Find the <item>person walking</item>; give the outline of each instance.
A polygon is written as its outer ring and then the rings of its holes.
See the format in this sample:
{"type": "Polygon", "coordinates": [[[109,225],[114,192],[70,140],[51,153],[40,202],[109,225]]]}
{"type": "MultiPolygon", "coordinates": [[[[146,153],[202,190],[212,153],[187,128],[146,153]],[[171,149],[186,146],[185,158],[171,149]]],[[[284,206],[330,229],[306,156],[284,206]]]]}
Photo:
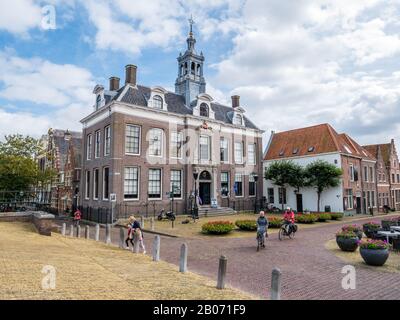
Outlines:
{"type": "Polygon", "coordinates": [[[81,211],[78,209],[77,209],[74,214],[74,223],[75,227],[79,226],[81,218],[81,211]]]}
{"type": "Polygon", "coordinates": [[[146,251],[143,239],[143,233],[141,229],[139,228],[135,228],[137,229],[133,229],[134,237],[134,243],[140,242],[139,243],[139,249],[141,249],[143,254],[146,254],[146,251]]]}
{"type": "Polygon", "coordinates": [[[133,229],[133,225],[135,218],[134,216],[130,216],[128,220],[128,226],[127,224],[128,229],[127,238],[125,239],[126,247],[127,250],[130,250],[129,243],[130,242],[132,246],[132,251],[134,247],[133,236],[134,238],[133,229]]]}

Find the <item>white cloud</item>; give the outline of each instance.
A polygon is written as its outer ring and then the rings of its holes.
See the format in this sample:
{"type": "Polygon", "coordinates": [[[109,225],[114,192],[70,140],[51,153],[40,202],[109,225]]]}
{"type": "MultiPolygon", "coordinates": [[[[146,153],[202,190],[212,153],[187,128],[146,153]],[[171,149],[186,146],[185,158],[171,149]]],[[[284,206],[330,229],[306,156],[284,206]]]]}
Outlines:
{"type": "Polygon", "coordinates": [[[80,129],[82,124],[78,121],[91,112],[93,103],[92,90],[94,86],[93,77],[88,70],[72,65],[61,65],[39,58],[20,58],[12,50],[0,51],[0,87],[0,97],[12,103],[19,103],[29,105],[26,112],[7,106],[0,106],[0,135],[14,132],[29,133],[35,135],[46,132],[49,126],[74,129],[80,129]]]}
{"type": "Polygon", "coordinates": [[[39,27],[41,23],[42,15],[41,11],[41,7],[36,4],[34,0],[15,0],[11,1],[0,1],[0,30],[5,30],[12,33],[19,34],[23,34],[30,30],[30,29],[39,27]]]}

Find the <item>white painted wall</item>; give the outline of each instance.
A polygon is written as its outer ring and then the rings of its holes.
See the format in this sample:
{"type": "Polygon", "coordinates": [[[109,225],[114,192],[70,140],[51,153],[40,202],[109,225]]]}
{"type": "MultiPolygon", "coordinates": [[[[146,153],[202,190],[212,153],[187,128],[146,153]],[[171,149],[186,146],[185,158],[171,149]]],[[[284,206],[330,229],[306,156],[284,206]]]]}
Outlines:
{"type": "MultiPolygon", "coordinates": [[[[338,187],[327,189],[321,195],[320,211],[324,211],[325,205],[330,205],[332,212],[343,212],[343,201],[342,182],[338,187]]],[[[307,157],[302,157],[290,158],[290,160],[304,167],[310,163],[319,160],[323,160],[334,165],[341,169],[341,158],[339,153],[331,153],[329,154],[324,154],[307,157]],[[337,163],[334,163],[336,159],[337,163]]],[[[317,211],[317,191],[313,188],[301,188],[299,193],[303,195],[303,210],[317,211]]],[[[279,204],[279,199],[278,186],[276,186],[269,180],[264,180],[264,196],[268,198],[268,188],[274,188],[274,206],[281,208],[281,204],[279,204]]],[[[288,187],[286,192],[287,194],[287,203],[284,207],[289,206],[295,210],[297,210],[296,196],[294,188],[288,187]]],[[[272,160],[270,161],[264,161],[264,170],[272,163],[280,160],[272,160]]]]}

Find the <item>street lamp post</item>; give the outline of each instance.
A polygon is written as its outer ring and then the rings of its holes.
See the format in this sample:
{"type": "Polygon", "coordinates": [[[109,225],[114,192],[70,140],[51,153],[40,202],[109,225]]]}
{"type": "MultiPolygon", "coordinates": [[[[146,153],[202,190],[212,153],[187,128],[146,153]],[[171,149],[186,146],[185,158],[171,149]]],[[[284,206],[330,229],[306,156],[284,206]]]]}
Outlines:
{"type": "Polygon", "coordinates": [[[257,174],[253,174],[253,176],[255,184],[255,206],[254,211],[255,215],[257,213],[257,209],[258,195],[258,187],[257,183],[258,179],[258,175],[257,174]]]}
{"type": "Polygon", "coordinates": [[[194,217],[198,218],[199,213],[198,212],[197,195],[197,180],[199,176],[199,173],[195,171],[194,173],[193,171],[193,176],[195,185],[195,189],[194,204],[194,211],[193,213],[194,217]]]}

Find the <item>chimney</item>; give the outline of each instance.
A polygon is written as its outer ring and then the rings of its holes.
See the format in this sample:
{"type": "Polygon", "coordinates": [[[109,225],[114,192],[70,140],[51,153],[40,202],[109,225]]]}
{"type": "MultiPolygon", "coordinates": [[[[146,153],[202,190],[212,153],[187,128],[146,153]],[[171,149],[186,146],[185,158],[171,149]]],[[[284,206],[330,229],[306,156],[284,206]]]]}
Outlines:
{"type": "Polygon", "coordinates": [[[233,96],[232,97],[232,107],[235,108],[240,106],[240,96],[236,95],[235,95],[233,96]]]}
{"type": "Polygon", "coordinates": [[[119,90],[120,86],[120,78],[116,77],[112,77],[108,80],[110,80],[110,91],[115,91],[119,90]]]}
{"type": "Polygon", "coordinates": [[[124,68],[126,68],[126,84],[131,84],[135,86],[136,86],[136,80],[137,66],[133,65],[128,65],[124,68]]]}

